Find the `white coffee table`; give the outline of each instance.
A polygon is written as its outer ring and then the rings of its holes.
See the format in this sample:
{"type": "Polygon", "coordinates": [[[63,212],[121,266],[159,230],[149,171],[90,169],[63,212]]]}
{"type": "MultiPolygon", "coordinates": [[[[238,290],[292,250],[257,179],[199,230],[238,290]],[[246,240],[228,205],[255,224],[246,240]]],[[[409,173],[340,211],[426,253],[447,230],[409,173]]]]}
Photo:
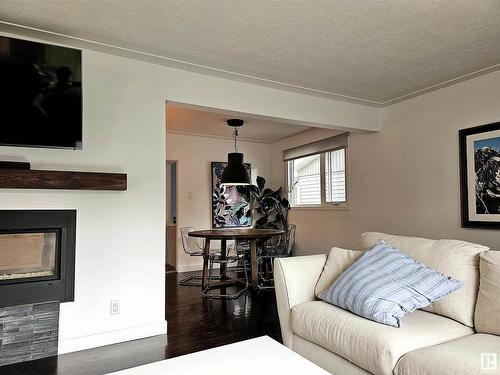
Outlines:
{"type": "Polygon", "coordinates": [[[114,375],[150,375],[154,374],[179,375],[197,374],[202,375],[214,375],[233,374],[244,375],[273,374],[285,374],[330,375],[326,371],[267,336],[257,338],[186,355],[157,362],[112,373],[114,375]]]}

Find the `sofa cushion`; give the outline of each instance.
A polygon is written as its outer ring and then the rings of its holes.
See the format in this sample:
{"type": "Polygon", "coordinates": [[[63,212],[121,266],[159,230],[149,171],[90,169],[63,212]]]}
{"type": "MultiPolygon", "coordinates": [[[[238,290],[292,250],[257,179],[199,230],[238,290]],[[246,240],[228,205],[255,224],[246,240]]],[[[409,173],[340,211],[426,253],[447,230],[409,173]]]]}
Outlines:
{"type": "Polygon", "coordinates": [[[325,265],[315,288],[315,295],[318,299],[320,294],[331,286],[336,279],[360,257],[364,252],[333,247],[329,254],[325,265]]]}
{"type": "Polygon", "coordinates": [[[397,236],[380,233],[370,232],[362,234],[361,241],[361,249],[365,250],[373,247],[377,241],[383,240],[398,248],[403,252],[426,265],[436,270],[464,282],[464,287],[447,297],[428,306],[424,310],[436,313],[456,320],[472,328],[474,324],[474,312],[479,283],[479,254],[489,249],[488,247],[459,240],[434,240],[422,238],[397,236]]]}
{"type": "Polygon", "coordinates": [[[477,301],[475,315],[475,327],[477,332],[488,333],[500,335],[500,252],[496,251],[488,251],[480,255],[480,284],[477,301]]]}
{"type": "Polygon", "coordinates": [[[483,374],[500,374],[500,363],[497,369],[488,370],[481,366],[487,364],[485,359],[482,360],[482,353],[496,353],[497,357],[500,356],[500,337],[487,334],[475,334],[435,346],[411,352],[403,356],[398,362],[394,371],[394,375],[434,375],[438,373],[441,375],[460,375],[483,374]]]}
{"type": "Polygon", "coordinates": [[[428,305],[432,302],[447,296],[462,287],[463,283],[428,267],[383,241],[379,241],[373,248],[367,251],[350,267],[325,291],[321,293],[320,299],[374,321],[400,328],[402,318],[407,314],[428,305]]]}
{"type": "Polygon", "coordinates": [[[347,311],[322,301],[313,301],[300,304],[293,308],[291,314],[291,328],[295,334],[339,355],[374,374],[390,374],[399,358],[408,352],[441,343],[472,334],[473,330],[453,320],[434,314],[422,311],[416,311],[405,318],[405,323],[400,329],[377,323],[358,316],[347,311]]]}

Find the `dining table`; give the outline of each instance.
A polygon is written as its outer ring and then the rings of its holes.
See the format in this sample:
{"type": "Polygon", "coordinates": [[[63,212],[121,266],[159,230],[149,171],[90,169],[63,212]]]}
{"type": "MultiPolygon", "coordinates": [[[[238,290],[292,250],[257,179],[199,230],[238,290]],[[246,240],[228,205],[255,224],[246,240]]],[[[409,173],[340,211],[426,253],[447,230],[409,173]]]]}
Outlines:
{"type": "MultiPolygon", "coordinates": [[[[222,229],[195,230],[188,233],[189,237],[204,238],[205,242],[203,253],[203,262],[202,291],[205,287],[208,280],[208,263],[210,251],[211,241],[221,240],[220,252],[222,258],[227,257],[227,240],[242,241],[244,240],[249,242],[250,246],[251,278],[251,286],[258,289],[258,254],[257,249],[259,244],[262,245],[272,237],[282,235],[285,230],[275,229],[263,229],[251,228],[231,229],[226,228],[222,229]]],[[[226,272],[226,265],[221,263],[220,273],[222,282],[227,279],[226,272]]]]}

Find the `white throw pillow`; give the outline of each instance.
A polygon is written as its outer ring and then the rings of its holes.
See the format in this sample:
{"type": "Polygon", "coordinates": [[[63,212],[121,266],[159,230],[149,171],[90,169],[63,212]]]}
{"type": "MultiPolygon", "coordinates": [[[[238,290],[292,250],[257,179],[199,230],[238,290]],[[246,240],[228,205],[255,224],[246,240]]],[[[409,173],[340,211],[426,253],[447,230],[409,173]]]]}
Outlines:
{"type": "Polygon", "coordinates": [[[364,252],[333,247],[330,252],[326,263],[315,288],[315,295],[318,299],[320,294],[331,286],[335,280],[359,258],[364,252]]]}

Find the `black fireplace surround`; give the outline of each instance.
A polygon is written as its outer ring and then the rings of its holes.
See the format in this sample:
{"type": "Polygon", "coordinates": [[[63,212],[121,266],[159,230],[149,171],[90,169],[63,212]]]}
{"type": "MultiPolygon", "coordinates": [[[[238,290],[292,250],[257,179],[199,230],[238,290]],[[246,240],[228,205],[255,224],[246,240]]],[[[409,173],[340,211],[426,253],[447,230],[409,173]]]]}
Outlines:
{"type": "Polygon", "coordinates": [[[16,279],[0,280],[0,307],[19,305],[51,301],[67,302],[74,301],[75,249],[76,210],[0,210],[0,235],[11,234],[47,233],[55,234],[55,246],[54,273],[48,276],[20,278],[16,279]]]}

